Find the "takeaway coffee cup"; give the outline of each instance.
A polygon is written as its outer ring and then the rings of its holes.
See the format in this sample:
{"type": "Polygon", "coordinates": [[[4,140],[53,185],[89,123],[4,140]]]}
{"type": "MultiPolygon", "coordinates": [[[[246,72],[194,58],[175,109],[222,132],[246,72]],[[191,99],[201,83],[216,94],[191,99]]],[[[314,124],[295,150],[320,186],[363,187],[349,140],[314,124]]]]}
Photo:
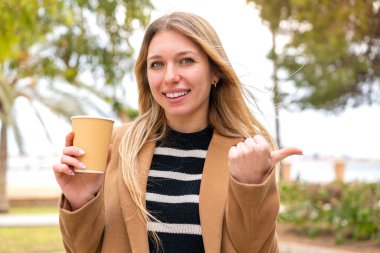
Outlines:
{"type": "Polygon", "coordinates": [[[76,172],[93,173],[104,173],[106,166],[109,149],[114,121],[114,120],[106,118],[89,116],[73,116],[71,118],[74,135],[73,145],[82,149],[86,152],[84,155],[77,158],[86,165],[86,169],[81,169],[75,168],[74,171],[76,172]]]}

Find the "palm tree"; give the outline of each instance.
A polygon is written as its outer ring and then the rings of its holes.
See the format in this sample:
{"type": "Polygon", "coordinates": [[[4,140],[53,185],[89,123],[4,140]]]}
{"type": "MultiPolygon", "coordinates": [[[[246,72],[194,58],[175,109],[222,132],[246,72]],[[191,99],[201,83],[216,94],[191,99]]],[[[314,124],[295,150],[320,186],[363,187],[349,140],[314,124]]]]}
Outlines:
{"type": "Polygon", "coordinates": [[[43,85],[33,78],[18,80],[17,75],[13,75],[7,70],[7,66],[4,64],[0,66],[1,71],[0,78],[0,114],[1,120],[0,167],[0,212],[6,212],[9,208],[9,204],[6,192],[6,176],[8,156],[8,133],[10,129],[13,131],[20,154],[25,154],[22,132],[22,127],[18,123],[16,115],[16,101],[19,99],[24,99],[28,101],[35,114],[35,116],[40,122],[42,127],[45,131],[47,139],[52,142],[49,132],[44,121],[44,117],[40,112],[38,108],[44,106],[57,115],[67,119],[76,114],[84,114],[88,113],[88,109],[95,110],[101,115],[104,111],[97,107],[93,100],[89,99],[85,92],[81,95],[76,88],[74,92],[69,92],[64,90],[70,90],[69,84],[62,84],[60,89],[54,86],[50,86],[49,89],[44,89],[43,85]]]}
{"type": "Polygon", "coordinates": [[[149,22],[150,12],[153,7],[149,0],[136,1],[132,0],[110,1],[95,0],[91,1],[63,0],[35,1],[1,0],[0,5],[0,106],[1,131],[0,152],[0,212],[8,211],[9,205],[6,194],[6,177],[8,150],[8,131],[12,129],[21,153],[23,152],[22,129],[17,123],[15,115],[15,102],[20,98],[26,99],[34,110],[36,116],[49,137],[43,118],[39,111],[40,106],[45,106],[55,113],[68,119],[70,115],[86,113],[89,109],[102,115],[104,108],[110,108],[120,117],[137,114],[126,105],[120,96],[125,91],[122,85],[126,73],[130,72],[133,64],[133,49],[129,41],[134,30],[142,28],[149,22]]]}

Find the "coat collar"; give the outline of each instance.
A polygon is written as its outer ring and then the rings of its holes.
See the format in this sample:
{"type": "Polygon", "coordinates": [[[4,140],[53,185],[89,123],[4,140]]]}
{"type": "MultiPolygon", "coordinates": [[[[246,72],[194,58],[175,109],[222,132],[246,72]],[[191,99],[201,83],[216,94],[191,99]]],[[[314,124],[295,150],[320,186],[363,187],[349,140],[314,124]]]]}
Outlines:
{"type": "MultiPolygon", "coordinates": [[[[227,156],[230,147],[241,141],[241,138],[231,138],[220,135],[214,130],[213,134],[206,157],[201,181],[199,205],[200,213],[200,219],[205,249],[205,252],[220,252],[220,248],[222,237],[222,230],[228,186],[228,177],[227,156]]],[[[124,183],[121,170],[118,179],[118,186],[120,203],[124,221],[127,229],[130,244],[133,252],[149,252],[147,230],[146,225],[137,213],[137,208],[132,199],[127,188],[124,183]]],[[[140,176],[140,184],[143,195],[143,202],[145,206],[145,196],[148,176],[155,145],[155,141],[150,141],[143,146],[139,154],[140,176]]]]}

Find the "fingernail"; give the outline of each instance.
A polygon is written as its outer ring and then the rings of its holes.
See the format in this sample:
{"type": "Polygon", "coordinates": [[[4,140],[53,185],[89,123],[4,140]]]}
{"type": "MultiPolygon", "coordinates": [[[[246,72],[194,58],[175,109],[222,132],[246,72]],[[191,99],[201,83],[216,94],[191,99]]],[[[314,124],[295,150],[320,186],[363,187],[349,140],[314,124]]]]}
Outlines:
{"type": "Polygon", "coordinates": [[[80,162],[79,161],[78,166],[83,169],[86,168],[86,165],[80,162]]]}
{"type": "Polygon", "coordinates": [[[82,155],[86,152],[84,150],[78,149],[77,151],[79,155],[82,155]]]}
{"type": "Polygon", "coordinates": [[[75,175],[74,171],[70,170],[69,171],[70,176],[71,175],[75,175]]]}

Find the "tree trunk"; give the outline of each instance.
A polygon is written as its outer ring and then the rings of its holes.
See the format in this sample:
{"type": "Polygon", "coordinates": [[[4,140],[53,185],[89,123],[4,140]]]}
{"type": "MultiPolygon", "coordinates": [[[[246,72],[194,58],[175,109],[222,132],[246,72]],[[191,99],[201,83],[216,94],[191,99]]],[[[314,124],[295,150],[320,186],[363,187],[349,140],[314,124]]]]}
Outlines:
{"type": "Polygon", "coordinates": [[[273,101],[275,112],[275,136],[278,147],[280,148],[282,147],[280,133],[280,126],[279,109],[281,100],[280,95],[278,84],[278,60],[276,52],[276,32],[273,30],[271,30],[272,38],[272,47],[273,67],[273,83],[274,81],[273,88],[273,101]]]}
{"type": "MultiPolygon", "coordinates": [[[[278,63],[278,59],[276,51],[276,31],[272,29],[271,28],[272,40],[272,48],[273,70],[273,100],[275,115],[275,135],[276,141],[278,148],[282,147],[280,132],[280,121],[279,112],[281,100],[279,89],[278,78],[278,70],[279,68],[278,63]]],[[[282,165],[282,163],[280,163],[279,174],[279,180],[283,181],[284,179],[284,169],[282,165]]]]}
{"type": "Polygon", "coordinates": [[[8,212],[9,208],[9,203],[7,195],[6,186],[6,172],[8,163],[7,162],[8,158],[7,153],[7,123],[6,123],[2,121],[1,124],[1,130],[0,151],[0,213],[8,212]]]}

